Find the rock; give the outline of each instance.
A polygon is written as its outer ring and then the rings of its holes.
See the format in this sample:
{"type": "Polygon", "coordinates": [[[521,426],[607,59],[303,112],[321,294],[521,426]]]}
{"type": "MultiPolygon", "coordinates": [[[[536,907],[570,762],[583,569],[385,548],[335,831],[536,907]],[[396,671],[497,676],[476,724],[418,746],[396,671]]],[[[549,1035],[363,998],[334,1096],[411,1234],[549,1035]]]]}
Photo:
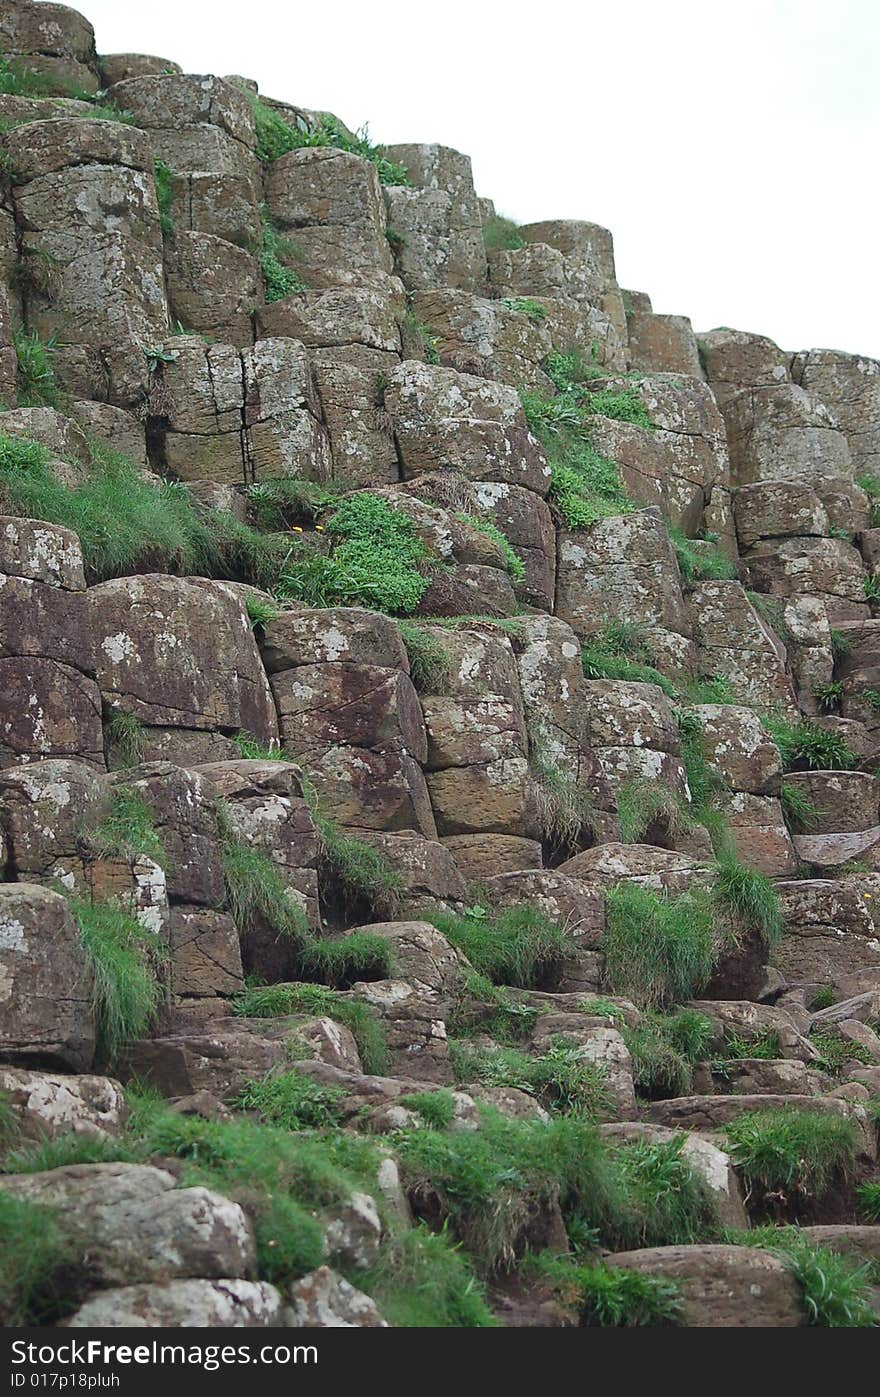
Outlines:
{"type": "Polygon", "coordinates": [[[0,885],[0,1051],[6,1060],[30,1066],[42,1064],[86,1072],[94,1059],[95,1030],[91,980],[77,925],[65,899],[55,892],[23,882],[0,885]]]}
{"type": "Polygon", "coordinates": [[[402,921],[398,922],[374,923],[359,927],[350,928],[348,934],[360,932],[382,937],[390,943],[397,978],[406,982],[419,993],[427,996],[453,992],[460,987],[463,972],[467,966],[466,960],[430,922],[402,921]]]}
{"type": "Polygon", "coordinates": [[[258,171],[254,153],[256,140],[251,106],[246,93],[219,77],[164,72],[128,77],[113,86],[109,96],[121,109],[131,111],[139,127],[147,131],[155,154],[176,172],[208,171],[257,177],[258,171]]]}
{"type": "Polygon", "coordinates": [[[275,1287],[267,1283],[233,1279],[217,1280],[176,1280],[161,1284],[135,1285],[109,1289],[98,1293],[85,1302],[64,1324],[69,1328],[272,1328],[282,1324],[282,1299],[275,1287]]]}
{"type": "Polygon", "coordinates": [[[447,1084],[453,1081],[452,1065],[449,1058],[445,1018],[446,1006],[436,993],[419,991],[403,979],[368,982],[357,982],[352,987],[352,995],[373,1007],[383,1021],[390,1055],[390,1070],[402,1077],[412,1077],[421,1082],[447,1084]]]}
{"type": "Polygon", "coordinates": [[[807,1240],[817,1246],[839,1253],[852,1256],[856,1261],[868,1263],[880,1260],[880,1227],[874,1225],[842,1224],[807,1225],[800,1229],[801,1235],[807,1240]]]}
{"type": "Polygon", "coordinates": [[[633,1119],[637,1113],[632,1073],[632,1060],[621,1033],[614,1027],[583,1027],[578,1024],[566,1027],[564,1021],[568,1016],[562,1016],[562,1021],[556,1022],[556,1016],[544,1016],[537,1019],[530,1044],[535,1052],[543,1053],[560,1039],[575,1047],[577,1058],[595,1066],[601,1075],[603,1087],[611,1104],[614,1117],[619,1120],[633,1119]]]}
{"type": "Polygon", "coordinates": [[[643,1119],[676,1129],[714,1130],[754,1111],[772,1112],[790,1109],[838,1116],[852,1121],[862,1135],[862,1155],[869,1160],[875,1158],[876,1146],[868,1137],[864,1108],[830,1096],[773,1095],[768,1093],[752,1096],[741,1094],[683,1097],[650,1103],[642,1109],[643,1119]]]}
{"type": "Polygon", "coordinates": [[[799,1287],[784,1261],[769,1252],[755,1248],[720,1245],[659,1247],[614,1254],[605,1259],[609,1266],[676,1281],[682,1288],[682,1321],[689,1327],[794,1327],[804,1323],[799,1287]]]}
{"type": "Polygon", "coordinates": [[[721,1087],[730,1094],[743,1094],[751,1096],[770,1095],[778,1096],[793,1095],[803,1096],[820,1095],[828,1088],[829,1083],[819,1072],[811,1071],[804,1062],[793,1059],[740,1058],[723,1064],[723,1070],[715,1074],[721,1087]]]}
{"type": "Polygon", "coordinates": [[[771,878],[791,877],[799,870],[793,842],[784,819],[780,800],[774,796],[760,796],[738,791],[723,793],[717,798],[716,806],[727,819],[736,852],[742,862],[771,878]]]}
{"type": "Polygon", "coordinates": [[[826,1009],[816,1012],[812,1018],[813,1025],[818,1027],[831,1026],[847,1021],[857,1021],[869,1025],[876,1020],[880,1020],[880,990],[871,990],[862,994],[834,1003],[826,1009]]]}
{"type": "Polygon", "coordinates": [[[308,285],[315,285],[316,278],[336,268],[367,273],[392,271],[390,247],[385,237],[386,218],[385,207],[375,167],[364,158],[332,147],[295,149],[272,162],[267,170],[266,195],[270,214],[281,232],[294,238],[297,268],[308,285]]]}
{"type": "Polygon", "coordinates": [[[768,480],[800,480],[815,487],[830,476],[853,480],[853,464],[846,438],[838,428],[836,418],[820,400],[797,385],[781,382],[777,386],[748,389],[732,397],[722,405],[728,432],[733,483],[737,486],[768,480]]]}
{"type": "Polygon", "coordinates": [[[527,906],[553,922],[563,925],[581,947],[597,948],[600,944],[605,921],[604,912],[604,897],[601,889],[590,884],[568,867],[576,861],[572,860],[555,870],[527,869],[505,874],[497,874],[486,880],[486,887],[491,896],[491,905],[499,908],[527,906]]]}
{"type": "Polygon", "coordinates": [[[174,901],[218,908],[224,903],[225,891],[218,822],[213,790],[198,772],[183,769],[164,762],[142,764],[113,774],[110,779],[113,788],[136,791],[151,812],[153,826],[164,847],[168,862],[167,884],[169,897],[174,901]]]}
{"type": "Polygon", "coordinates": [[[844,1020],[837,1025],[837,1031],[840,1037],[861,1049],[863,1053],[869,1056],[874,1063],[880,1064],[880,1036],[867,1025],[855,1020],[844,1020]]]}
{"type": "Polygon", "coordinates": [[[57,758],[0,771],[0,821],[11,859],[21,879],[37,882],[59,879],[68,884],[83,876],[82,831],[100,820],[107,795],[107,777],[84,762],[57,758]]]}
{"type": "Polygon", "coordinates": [[[403,241],[394,250],[398,271],[409,289],[419,290],[445,286],[471,291],[481,291],[486,279],[486,262],[479,202],[474,188],[470,157],[441,145],[413,144],[387,147],[387,157],[405,167],[411,185],[384,187],[389,225],[403,241]]]}
{"type": "Polygon", "coordinates": [[[456,289],[442,290],[433,289],[413,294],[413,310],[418,320],[426,326],[442,364],[463,373],[514,384],[541,392],[549,392],[552,386],[541,366],[552,347],[551,334],[544,322],[522,312],[516,304],[490,300],[456,289]]]}
{"type": "Polygon", "coordinates": [[[599,1125],[602,1138],[624,1145],[631,1143],[666,1144],[678,1139],[683,1139],[682,1156],[708,1187],[721,1226],[737,1229],[749,1227],[749,1222],[743,1200],[741,1185],[728,1155],[713,1142],[695,1133],[681,1134],[663,1127],[638,1121],[625,1121],[599,1125]]]}
{"type": "Polygon", "coordinates": [[[117,1136],[124,1126],[128,1113],[121,1086],[113,1079],[91,1075],[69,1076],[0,1066],[0,1091],[17,1124],[17,1128],[26,1139],[39,1141],[43,1138],[71,1134],[100,1138],[117,1136]]]}
{"type": "Polygon", "coordinates": [[[285,1312],[287,1327],[323,1328],[328,1327],[387,1327],[373,1300],[328,1267],[323,1266],[293,1283],[287,1292],[291,1310],[285,1312]]]}
{"type": "Polygon", "coordinates": [[[781,883],[778,888],[786,923],[786,935],[774,951],[774,962],[791,983],[808,982],[835,987],[851,975],[858,975],[863,989],[880,988],[880,947],[872,907],[880,892],[869,874],[842,880],[811,880],[781,883]]]}
{"type": "Polygon", "coordinates": [[[878,824],[878,785],[874,774],[861,771],[806,771],[789,773],[785,779],[799,791],[815,807],[815,814],[811,816],[808,829],[810,835],[850,832],[867,832],[875,829],[878,824]]]}
{"type": "Polygon", "coordinates": [[[390,374],[384,402],[393,423],[405,477],[436,470],[455,469],[469,479],[519,485],[545,496],[550,482],[550,471],[542,448],[528,430],[517,393],[513,388],[452,370],[407,361],[390,374]]]}
{"type": "Polygon", "coordinates": [[[172,910],[170,922],[171,971],[173,992],[178,996],[218,996],[231,995],[243,987],[244,979],[238,933],[231,918],[223,913],[203,908],[179,906],[172,910]]]}
{"type": "Polygon", "coordinates": [[[808,1064],[814,1064],[821,1055],[806,1036],[809,1025],[809,1016],[805,1016],[805,1022],[799,1027],[791,1010],[780,1005],[759,1004],[746,1000],[692,1000],[687,1006],[715,1021],[720,1036],[719,1047],[726,1038],[734,1038],[749,1043],[772,1036],[778,1044],[779,1058],[796,1059],[808,1064]]]}
{"type": "Polygon", "coordinates": [[[602,887],[632,881],[657,890],[666,890],[674,894],[683,892],[693,885],[705,882],[707,875],[697,860],[682,853],[646,845],[609,842],[584,851],[559,866],[557,872],[584,881],[596,880],[602,887]]]}
{"type": "Polygon", "coordinates": [[[431,901],[445,905],[466,902],[467,890],[465,878],[457,860],[443,842],[427,839],[411,830],[385,833],[363,832],[364,841],[380,851],[400,877],[402,896],[407,906],[418,907],[431,901]]]}
{"type": "Polygon", "coordinates": [[[246,1216],[238,1205],[202,1187],[176,1189],[172,1174],[147,1165],[115,1163],[73,1165],[29,1175],[11,1175],[0,1178],[0,1189],[12,1197],[50,1206],[74,1228],[86,1221],[91,1273],[106,1286],[172,1280],[195,1276],[211,1279],[237,1275],[248,1278],[255,1266],[254,1243],[246,1216]]]}
{"type": "Polygon", "coordinates": [[[758,716],[749,709],[733,705],[703,704],[689,708],[700,723],[700,745],[707,760],[732,790],[757,795],[778,795],[782,780],[782,768],[778,749],[763,727],[758,716]]]}
{"type": "Polygon", "coordinates": [[[88,590],[98,661],[98,680],[104,702],[153,725],[246,731],[268,745],[278,737],[277,718],[244,604],[224,583],[166,577],[157,574],[115,579],[88,590]]]}
{"type": "Polygon", "coordinates": [[[824,505],[816,492],[799,481],[771,480],[743,486],[734,493],[734,509],[738,539],[741,548],[746,549],[765,539],[772,538],[823,536],[829,533],[830,524],[824,505]]]}
{"type": "Polygon", "coordinates": [[[795,716],[798,712],[792,688],[786,673],[784,647],[754,609],[741,585],[732,581],[708,581],[697,584],[689,596],[695,641],[698,647],[700,672],[705,676],[724,676],[738,701],[747,707],[771,711],[778,708],[787,716],[795,716]]]}
{"type": "Polygon", "coordinates": [[[264,627],[260,650],[269,675],[292,668],[333,663],[352,663],[410,671],[407,656],[397,623],[379,613],[358,607],[327,607],[283,612],[264,627]]]}
{"type": "Polygon", "coordinates": [[[703,376],[697,344],[690,320],[683,316],[657,314],[634,311],[626,313],[627,327],[631,360],[634,369],[647,373],[667,373],[691,375],[698,378],[703,376]]]}
{"type": "Polygon", "coordinates": [[[337,1264],[362,1270],[370,1269],[378,1261],[382,1232],[382,1224],[373,1198],[361,1192],[355,1192],[345,1204],[335,1206],[333,1216],[325,1228],[324,1241],[327,1254],[337,1264]]]}
{"type": "Polygon", "coordinates": [[[830,408],[847,439],[856,475],[868,474],[876,477],[880,468],[880,365],[876,360],[829,350],[817,349],[796,355],[792,364],[792,378],[805,389],[816,396],[830,408]]]}

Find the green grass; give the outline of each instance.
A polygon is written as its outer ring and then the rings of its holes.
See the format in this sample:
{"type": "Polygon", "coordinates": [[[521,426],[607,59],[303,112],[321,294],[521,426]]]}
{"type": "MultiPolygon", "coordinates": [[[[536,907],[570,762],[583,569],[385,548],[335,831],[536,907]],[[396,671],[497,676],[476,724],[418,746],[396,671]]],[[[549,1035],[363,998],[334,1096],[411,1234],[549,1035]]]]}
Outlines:
{"type": "Polygon", "coordinates": [[[645,410],[631,389],[619,394],[584,394],[580,388],[573,387],[552,398],[544,398],[537,393],[523,392],[521,396],[527,424],[544,446],[551,469],[550,497],[567,526],[572,529],[589,528],[600,519],[631,512],[635,507],[623,487],[617,465],[598,451],[590,441],[589,422],[595,411],[633,421],[645,410]]]}
{"type": "Polygon", "coordinates": [[[53,356],[57,348],[57,340],[54,334],[44,341],[35,330],[27,331],[20,325],[15,325],[13,332],[13,343],[16,355],[18,383],[17,407],[59,407],[61,396],[56,380],[53,364],[53,356]]]}
{"type": "Polygon", "coordinates": [[[284,265],[282,259],[295,256],[295,245],[292,240],[281,235],[273,222],[265,205],[261,205],[260,211],[261,223],[261,237],[259,257],[264,283],[266,303],[271,303],[306,289],[302,280],[296,272],[284,265]]]}
{"type": "Polygon", "coordinates": [[[508,309],[525,316],[530,320],[536,323],[540,323],[546,319],[547,313],[546,308],[539,302],[531,298],[519,296],[519,297],[502,298],[502,304],[508,309]]]}
{"type": "Polygon", "coordinates": [[[282,613],[278,606],[270,600],[258,596],[248,595],[245,599],[245,606],[251,625],[251,629],[257,632],[262,631],[265,626],[279,617],[282,613]]]}
{"type": "Polygon", "coordinates": [[[230,837],[225,837],[222,851],[227,908],[240,934],[252,931],[265,921],[278,938],[286,938],[297,950],[303,947],[309,935],[305,913],[267,853],[259,848],[245,844],[230,837]]]}
{"type": "Polygon", "coordinates": [[[407,1093],[397,1098],[397,1103],[418,1114],[429,1128],[440,1130],[446,1130],[455,1118],[455,1101],[452,1092],[446,1089],[407,1093]]]}
{"type": "Polygon", "coordinates": [[[815,1013],[828,1008],[834,1003],[834,991],[831,986],[827,985],[819,989],[810,1001],[808,1007],[811,1011],[815,1013]]]}
{"type": "Polygon", "coordinates": [[[579,1012],[588,1016],[603,1017],[618,1023],[625,1023],[625,1015],[622,1009],[612,1001],[600,996],[587,998],[581,1001],[578,1007],[579,1012]]]}
{"type": "Polygon", "coordinates": [[[487,1086],[516,1088],[536,1097],[544,1107],[555,1114],[576,1113],[592,1119],[608,1118],[612,1111],[603,1069],[580,1055],[578,1048],[558,1037],[543,1054],[533,1055],[513,1047],[483,1048],[460,1044],[455,1057],[456,1076],[462,1084],[480,1083],[487,1086]]]}
{"type": "Polygon", "coordinates": [[[255,738],[250,734],[241,731],[233,735],[232,739],[236,746],[242,759],[246,760],[259,761],[287,762],[294,763],[295,759],[284,750],[271,742],[267,745],[255,738]]]}
{"type": "Polygon", "coordinates": [[[847,1064],[855,1062],[868,1066],[875,1064],[875,1059],[870,1050],[858,1042],[847,1040],[832,1027],[826,1029],[811,1030],[810,1040],[821,1055],[821,1061],[815,1065],[837,1079],[841,1077],[847,1064]]]}
{"type": "Polygon", "coordinates": [[[367,126],[362,127],[353,137],[347,134],[331,115],[323,113],[315,124],[290,125],[278,112],[254,96],[252,101],[257,137],[257,156],[261,161],[270,163],[293,150],[311,147],[334,147],[365,158],[375,165],[380,183],[387,185],[409,185],[409,179],[403,166],[388,159],[383,147],[370,142],[367,126]]]}
{"type": "Polygon", "coordinates": [[[714,1035],[711,1020],[693,1010],[680,1010],[671,1014],[645,1013],[635,1028],[624,1028],[622,1032],[633,1061],[633,1079],[637,1094],[649,1100],[690,1094],[693,1083],[693,1070],[696,1063],[705,1059],[708,1045],[714,1035]]]}
{"type": "Polygon", "coordinates": [[[78,1239],[53,1210],[27,1200],[14,1198],[0,1191],[0,1234],[3,1240],[3,1263],[0,1267],[0,1323],[8,1327],[52,1325],[78,1303],[77,1271],[81,1271],[85,1248],[84,1239],[78,1239]]]}
{"type": "Polygon", "coordinates": [[[734,1032],[729,1034],[725,1040],[724,1051],[726,1060],[775,1060],[781,1057],[781,1047],[778,1033],[771,1030],[765,1030],[750,1038],[745,1038],[734,1032]]]}
{"type": "Polygon", "coordinates": [[[309,551],[292,552],[283,571],[279,589],[283,596],[304,601],[311,606],[360,605],[391,613],[409,614],[415,610],[430,581],[420,568],[428,559],[427,551],[411,520],[378,496],[366,491],[346,497],[326,523],[326,532],[335,545],[329,556],[309,551]]]}
{"type": "Polygon", "coordinates": [[[318,838],[318,872],[322,899],[337,902],[351,917],[365,913],[368,920],[392,918],[400,908],[403,892],[403,879],[382,852],[365,841],[343,831],[337,823],[321,813],[317,793],[311,782],[303,781],[303,794],[309,805],[318,838]]]}
{"type": "Polygon", "coordinates": [[[728,679],[723,676],[717,675],[697,679],[689,682],[684,687],[683,696],[689,704],[698,705],[718,704],[723,705],[737,704],[738,701],[730,686],[728,679]]]}
{"type": "Polygon", "coordinates": [[[722,851],[717,858],[714,885],[715,898],[732,916],[735,926],[758,934],[766,947],[771,948],[781,940],[785,930],[785,922],[779,897],[771,879],[740,862],[732,851],[722,851]]]}
{"type": "Polygon", "coordinates": [[[867,573],[864,579],[863,587],[866,600],[872,604],[880,602],[880,574],[876,573],[867,573]]]}
{"type": "Polygon", "coordinates": [[[751,1228],[748,1232],[730,1232],[727,1239],[737,1245],[758,1247],[778,1255],[798,1282],[807,1324],[816,1327],[873,1327],[880,1322],[871,1304],[872,1266],[859,1263],[855,1257],[838,1253],[814,1244],[794,1226],[763,1226],[751,1228]]]}
{"type": "Polygon", "coordinates": [[[340,938],[314,938],[301,950],[300,961],[303,972],[336,987],[348,985],[356,982],[391,978],[395,970],[395,960],[392,945],[385,937],[366,931],[352,933],[340,938]]]}
{"type": "Polygon", "coordinates": [[[270,1073],[261,1079],[246,1082],[233,1103],[240,1109],[255,1113],[261,1121],[290,1131],[335,1126],[340,1118],[340,1104],[345,1094],[341,1088],[324,1086],[292,1068],[282,1073],[270,1073]]]}
{"type": "Polygon", "coordinates": [[[162,867],[167,863],[167,856],[161,839],[154,827],[152,811],[139,790],[125,785],[116,785],[111,789],[108,806],[100,820],[86,832],[86,840],[90,849],[100,858],[132,860],[144,855],[162,867]]]}
{"type": "Polygon", "coordinates": [[[246,496],[252,517],[260,528],[270,530],[290,529],[302,524],[314,522],[325,511],[338,503],[339,495],[336,490],[322,483],[290,477],[257,482],[247,487],[246,496]]]}
{"type": "Polygon", "coordinates": [[[868,1224],[880,1224],[880,1181],[870,1181],[860,1184],[857,1190],[858,1205],[861,1216],[868,1224]]]}
{"type": "Polygon", "coordinates": [[[69,897],[69,905],[77,923],[92,983],[92,997],[97,1033],[98,1052],[102,1061],[111,1062],[124,1045],[146,1035],[165,997],[159,974],[166,952],[158,937],[112,903],[92,902],[80,897],[69,897]]]}
{"type": "Polygon", "coordinates": [[[870,475],[863,475],[856,478],[856,484],[869,496],[869,527],[874,528],[880,526],[880,481],[870,475]]]}
{"type": "Polygon", "coordinates": [[[576,948],[573,939],[565,929],[528,906],[500,910],[493,915],[475,915],[472,908],[460,914],[432,911],[428,918],[447,939],[466,956],[473,968],[495,984],[523,988],[539,988],[557,973],[565,958],[576,948]]]}
{"type": "Polygon", "coordinates": [[[564,1305],[578,1314],[580,1327],[660,1327],[680,1324],[683,1315],[679,1288],[674,1281],[627,1270],[610,1268],[599,1263],[585,1263],[543,1253],[530,1263],[536,1275],[549,1284],[564,1305]]]}
{"type": "Polygon", "coordinates": [[[639,682],[657,685],[669,697],[677,697],[675,686],[650,663],[650,653],[640,628],[630,622],[612,622],[593,634],[582,646],[582,661],[585,677],[589,679],[610,679],[627,682],[639,682]]]}
{"type": "Polygon", "coordinates": [[[551,351],[541,366],[560,394],[569,394],[578,387],[594,379],[608,377],[608,371],[598,361],[600,350],[599,344],[593,341],[589,355],[574,347],[567,352],[551,351]]]}
{"type": "Polygon", "coordinates": [[[506,535],[489,520],[481,517],[465,513],[459,513],[455,516],[461,521],[476,529],[494,542],[500,549],[504,557],[505,566],[515,582],[522,583],[525,578],[525,565],[514,549],[506,535]]]}
{"type": "Polygon", "coordinates": [[[615,886],[606,893],[606,930],[603,943],[606,982],[611,992],[631,998],[642,1007],[655,1008],[685,1001],[697,996],[711,978],[718,952],[713,901],[709,891],[697,890],[675,897],[652,891],[633,883],[615,886]]]}
{"type": "Polygon", "coordinates": [[[154,162],[154,180],[157,200],[160,216],[160,226],[163,236],[167,237],[173,235],[175,226],[172,209],[174,200],[173,184],[175,172],[166,162],[157,158],[154,162]]]}
{"type": "Polygon", "coordinates": [[[716,544],[707,540],[694,540],[689,538],[678,528],[668,526],[668,533],[676,554],[683,585],[686,590],[705,580],[729,580],[736,577],[736,566],[721,553],[716,544]]]}
{"type": "Polygon", "coordinates": [[[23,59],[17,58],[10,59],[0,55],[0,94],[31,98],[60,96],[88,103],[94,108],[88,115],[89,119],[109,120],[131,124],[134,119],[131,113],[119,110],[113,103],[103,100],[104,94],[90,92],[56,74],[44,74],[28,67],[23,59]]]}
{"type": "Polygon", "coordinates": [[[516,993],[495,984],[485,976],[472,970],[466,970],[462,978],[462,983],[449,1008],[446,1020],[450,1040],[449,1049],[455,1072],[457,1059],[464,1074],[469,1050],[464,1043],[458,1044],[457,1035],[463,1040],[478,1032],[484,1032],[500,1044],[514,1045],[529,1037],[539,1013],[535,1006],[524,1003],[516,993]]]}
{"type": "Polygon", "coordinates": [[[93,443],[94,461],[86,481],[72,488],[59,482],[49,469],[50,453],[41,445],[0,435],[0,482],[13,513],[58,524],[74,531],[79,537],[88,582],[92,583],[123,575],[158,571],[186,576],[201,575],[247,581],[268,589],[276,583],[290,545],[282,535],[260,534],[222,511],[197,509],[184,485],[168,482],[149,484],[131,461],[98,442],[93,443]]]}
{"type": "Polygon", "coordinates": [[[844,695],[844,686],[842,681],[834,681],[823,684],[814,684],[812,691],[821,712],[826,714],[839,713],[844,695]]]}
{"type": "Polygon", "coordinates": [[[733,1161],[742,1171],[747,1190],[750,1194],[771,1197],[790,1206],[811,1198],[820,1198],[833,1186],[850,1178],[855,1168],[859,1146],[858,1126],[845,1117],[787,1108],[783,1110],[750,1112],[725,1127],[733,1161]]]}
{"type": "Polygon", "coordinates": [[[451,661],[446,649],[435,631],[417,622],[400,620],[398,627],[406,649],[409,662],[411,680],[420,694],[440,695],[446,692],[451,680],[451,661]]]}
{"type": "Polygon", "coordinates": [[[355,1039],[364,1072],[370,1075],[387,1075],[390,1059],[385,1032],[380,1018],[372,1007],[360,1001],[345,999],[334,991],[317,984],[281,984],[263,986],[248,986],[233,999],[233,1011],[238,1017],[271,1018],[297,1014],[307,1014],[328,1017],[348,1028],[355,1039]]]}
{"type": "Polygon", "coordinates": [[[404,321],[404,329],[407,337],[420,343],[424,354],[424,361],[429,365],[438,366],[441,361],[437,338],[426,324],[418,318],[411,304],[408,303],[404,321]]]}
{"type": "Polygon", "coordinates": [[[113,710],[104,725],[104,738],[108,769],[112,771],[138,766],[142,759],[143,729],[139,720],[135,715],[119,710],[113,710]]]}
{"type": "Polygon", "coordinates": [[[635,777],[625,782],[618,791],[617,804],[622,842],[628,843],[643,843],[646,836],[661,827],[663,836],[674,839],[693,830],[695,823],[683,798],[673,789],[659,781],[635,777]]]}
{"type": "Polygon", "coordinates": [[[581,841],[592,831],[596,815],[594,800],[589,792],[580,786],[575,775],[564,767],[542,739],[541,732],[532,721],[529,725],[529,764],[537,810],[537,818],[542,839],[552,852],[559,854],[574,854],[580,847],[581,841]]]}
{"type": "Polygon", "coordinates": [[[522,249],[526,244],[514,221],[501,215],[495,214],[483,225],[483,240],[486,251],[490,252],[498,250],[510,251],[522,249]]]}
{"type": "Polygon", "coordinates": [[[839,770],[850,769],[856,765],[857,758],[843,736],[808,720],[792,723],[780,717],[773,716],[761,719],[765,728],[779,749],[784,772],[807,770],[839,770]]]}
{"type": "Polygon", "coordinates": [[[476,1276],[469,1258],[444,1232],[432,1233],[425,1226],[418,1225],[385,1244],[375,1270],[359,1274],[357,1284],[373,1296],[383,1316],[392,1327],[436,1328],[497,1327],[501,1324],[490,1310],[482,1283],[476,1276]]]}

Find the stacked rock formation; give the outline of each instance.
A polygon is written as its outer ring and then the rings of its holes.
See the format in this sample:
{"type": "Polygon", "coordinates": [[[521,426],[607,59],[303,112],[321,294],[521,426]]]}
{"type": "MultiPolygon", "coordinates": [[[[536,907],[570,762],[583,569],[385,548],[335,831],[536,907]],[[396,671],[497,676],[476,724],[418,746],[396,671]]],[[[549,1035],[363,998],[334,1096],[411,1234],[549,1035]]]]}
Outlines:
{"type": "Polygon", "coordinates": [[[245,79],[185,74],[165,58],[98,54],[89,22],[65,6],[8,0],[0,23],[0,713],[0,1122],[7,1121],[0,1226],[25,1228],[29,1208],[52,1220],[64,1282],[27,1301],[12,1274],[0,1288],[0,1319],[90,1325],[588,1324],[604,1320],[558,1279],[568,1264],[657,1280],[654,1321],[719,1326],[810,1323],[804,1247],[859,1258],[862,1323],[880,1287],[880,787],[880,362],[833,350],[784,351],[762,336],[724,329],[702,335],[617,284],[611,233],[588,222],[549,221],[513,228],[475,191],[468,157],[435,144],[374,149],[334,119],[265,98],[245,79]],[[621,1173],[662,1150],[702,1198],[703,1229],[605,1233],[566,1185],[495,1196],[505,1243],[476,1242],[436,1153],[484,1136],[502,1155],[563,1121],[585,1132],[621,1173]],[[283,1226],[252,1182],[191,1173],[200,1140],[244,1141],[235,1130],[289,1132],[337,1173],[289,1196],[319,1239],[268,1263],[283,1226]],[[484,1311],[404,1317],[387,1279],[403,1256],[431,1269],[444,1222],[464,1246],[454,1265],[475,1270],[484,1311]],[[775,1117],[838,1142],[830,1165],[781,1182],[761,1173],[747,1145],[775,1117]],[[134,556],[107,544],[104,505],[121,480],[156,500],[156,536],[134,556]],[[146,983],[146,1011],[112,1016],[115,949],[146,983]],[[709,930],[699,969],[676,976],[674,916],[709,930]],[[161,532],[172,512],[225,542],[201,557],[161,532]],[[795,1242],[754,1246],[749,1226],[799,1223],[795,1242]],[[673,1038],[683,1013],[701,1041],[689,1056],[673,1038]],[[372,1163],[354,1170],[352,1139],[373,1149],[372,1163]],[[676,1060],[666,1076],[647,1061],[652,1049],[676,1060]]]}

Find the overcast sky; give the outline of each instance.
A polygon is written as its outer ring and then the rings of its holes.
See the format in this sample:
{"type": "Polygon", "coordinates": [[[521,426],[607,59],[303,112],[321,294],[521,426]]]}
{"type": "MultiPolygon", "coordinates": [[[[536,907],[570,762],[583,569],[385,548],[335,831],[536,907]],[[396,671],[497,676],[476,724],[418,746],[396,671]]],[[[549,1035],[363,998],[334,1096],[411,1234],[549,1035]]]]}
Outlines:
{"type": "Polygon", "coordinates": [[[189,72],[239,73],[255,79],[267,95],[335,112],[353,127],[367,121],[374,140],[440,142],[471,155],[478,191],[519,222],[558,217],[588,219],[613,230],[620,284],[650,293],[656,311],[689,314],[697,331],[723,325],[769,334],[786,348],[832,347],[880,357],[880,0],[558,0],[552,4],[466,0],[301,3],[279,0],[85,0],[78,5],[94,24],[99,52],[146,51],[177,61],[189,72]]]}

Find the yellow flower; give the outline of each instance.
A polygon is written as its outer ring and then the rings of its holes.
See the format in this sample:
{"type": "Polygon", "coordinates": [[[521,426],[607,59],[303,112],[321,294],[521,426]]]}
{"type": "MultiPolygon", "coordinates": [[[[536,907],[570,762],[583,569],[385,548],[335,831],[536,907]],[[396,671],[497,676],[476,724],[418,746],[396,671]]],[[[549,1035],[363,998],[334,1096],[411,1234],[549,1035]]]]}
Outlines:
{"type": "Polygon", "coordinates": [[[296,532],[303,533],[303,528],[299,526],[292,526],[292,531],[296,532]]]}

